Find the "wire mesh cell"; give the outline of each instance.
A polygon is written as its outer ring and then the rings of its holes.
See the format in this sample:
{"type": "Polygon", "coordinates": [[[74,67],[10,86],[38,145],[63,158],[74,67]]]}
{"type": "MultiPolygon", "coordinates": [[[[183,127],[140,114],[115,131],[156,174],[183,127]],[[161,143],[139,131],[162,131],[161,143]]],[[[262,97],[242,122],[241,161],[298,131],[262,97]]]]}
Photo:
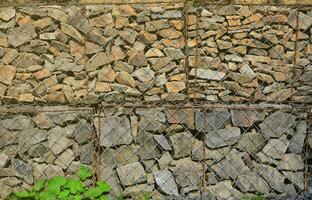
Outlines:
{"type": "Polygon", "coordinates": [[[48,107],[33,107],[29,109],[21,108],[14,108],[0,107],[0,124],[1,128],[0,141],[0,167],[1,199],[5,199],[11,192],[18,191],[25,189],[30,189],[33,184],[42,178],[49,179],[57,175],[64,176],[73,176],[81,164],[93,169],[94,151],[93,141],[95,137],[93,134],[93,128],[91,124],[92,116],[92,109],[79,109],[48,107]]]}
{"type": "Polygon", "coordinates": [[[295,49],[297,41],[296,34],[296,20],[297,8],[278,6],[267,6],[257,5],[253,6],[235,5],[201,5],[199,4],[196,9],[189,13],[191,41],[195,41],[192,50],[192,55],[189,59],[190,67],[190,94],[192,98],[208,101],[233,102],[260,101],[279,102],[292,100],[292,95],[297,91],[294,87],[294,73],[298,73],[295,68],[295,49]]]}

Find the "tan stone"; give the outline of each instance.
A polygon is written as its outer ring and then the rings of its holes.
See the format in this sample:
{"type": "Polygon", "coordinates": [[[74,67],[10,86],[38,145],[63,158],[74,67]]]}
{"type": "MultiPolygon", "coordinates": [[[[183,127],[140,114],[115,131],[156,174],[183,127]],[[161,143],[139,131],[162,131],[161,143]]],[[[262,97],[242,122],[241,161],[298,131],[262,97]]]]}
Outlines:
{"type": "Polygon", "coordinates": [[[142,31],[138,34],[137,39],[138,37],[138,41],[140,41],[146,44],[151,44],[155,42],[157,38],[157,36],[153,34],[143,31],[142,31]]]}
{"type": "Polygon", "coordinates": [[[229,19],[228,22],[229,26],[240,26],[241,24],[241,23],[240,19],[229,19]]]}
{"type": "Polygon", "coordinates": [[[33,24],[36,28],[43,29],[49,27],[52,23],[53,25],[53,21],[52,18],[48,17],[42,19],[40,19],[34,22],[33,24]]]}
{"type": "Polygon", "coordinates": [[[9,45],[8,41],[6,37],[0,37],[0,46],[4,47],[8,47],[9,45]]]}
{"type": "Polygon", "coordinates": [[[115,16],[122,16],[126,17],[133,16],[137,14],[136,12],[131,5],[115,5],[113,9],[112,15],[115,16]]]}
{"type": "Polygon", "coordinates": [[[34,73],[34,77],[39,80],[43,79],[50,76],[50,71],[48,69],[44,68],[43,69],[39,71],[34,73]]]}
{"type": "Polygon", "coordinates": [[[259,21],[263,16],[261,14],[257,13],[255,14],[254,14],[249,17],[242,22],[244,24],[250,24],[250,23],[259,21]]]}
{"type": "Polygon", "coordinates": [[[268,101],[285,101],[290,97],[291,97],[294,92],[294,89],[290,88],[286,88],[288,89],[277,90],[279,91],[274,92],[267,97],[268,101]]]}
{"type": "Polygon", "coordinates": [[[115,24],[115,28],[118,29],[123,28],[125,26],[129,25],[129,21],[128,18],[124,17],[118,17],[116,20],[115,24]]]}
{"type": "Polygon", "coordinates": [[[95,89],[95,91],[100,93],[105,92],[110,92],[111,90],[110,85],[109,83],[101,82],[96,82],[95,89]]]}
{"type": "Polygon", "coordinates": [[[155,48],[152,48],[148,50],[145,54],[145,55],[147,58],[154,57],[161,57],[165,56],[159,49],[155,48]]]}
{"type": "Polygon", "coordinates": [[[114,70],[109,66],[110,67],[105,67],[101,70],[100,71],[98,74],[98,77],[99,81],[109,82],[113,82],[115,79],[116,74],[114,70]]]}
{"type": "Polygon", "coordinates": [[[168,47],[171,47],[179,49],[183,48],[185,45],[185,43],[184,38],[180,38],[176,40],[172,40],[166,39],[161,40],[164,45],[168,47]]]}
{"type": "Polygon", "coordinates": [[[16,70],[13,66],[7,65],[0,65],[0,82],[4,83],[5,84],[10,85],[15,75],[16,71],[16,70]]]}
{"type": "Polygon", "coordinates": [[[123,85],[127,85],[131,87],[135,87],[135,81],[131,74],[127,73],[129,72],[122,71],[124,72],[118,72],[116,76],[116,81],[119,83],[123,85]]]}
{"type": "Polygon", "coordinates": [[[288,77],[289,76],[285,73],[281,72],[274,72],[273,75],[276,81],[286,81],[288,77]]]}
{"type": "Polygon", "coordinates": [[[17,24],[21,26],[30,25],[32,21],[32,19],[28,16],[24,16],[20,18],[17,22],[17,24]]]}
{"type": "Polygon", "coordinates": [[[93,18],[89,20],[91,26],[99,27],[103,27],[112,26],[114,25],[114,21],[112,15],[109,13],[105,14],[104,14],[100,16],[93,18]]]}
{"type": "Polygon", "coordinates": [[[78,30],[77,30],[72,26],[68,24],[62,23],[61,24],[61,28],[62,32],[63,32],[69,36],[75,39],[79,42],[84,44],[85,41],[83,36],[82,36],[78,30]]]}
{"type": "Polygon", "coordinates": [[[158,34],[164,38],[169,39],[176,39],[178,38],[183,34],[179,31],[177,31],[173,29],[164,29],[158,32],[158,34]]]}
{"type": "Polygon", "coordinates": [[[166,87],[168,91],[168,92],[173,93],[177,93],[185,89],[185,82],[181,82],[175,81],[174,82],[170,82],[166,83],[166,87]]]}
{"type": "Polygon", "coordinates": [[[111,52],[111,56],[112,56],[114,61],[120,60],[124,59],[126,55],[125,54],[122,49],[118,46],[113,46],[111,52]]]}
{"type": "Polygon", "coordinates": [[[183,29],[184,25],[184,23],[180,20],[170,20],[169,23],[171,26],[180,31],[183,29]]]}
{"type": "Polygon", "coordinates": [[[33,102],[34,100],[34,96],[33,95],[29,93],[24,93],[26,94],[21,94],[18,99],[20,102],[33,102]]]}
{"type": "Polygon", "coordinates": [[[53,92],[55,93],[51,93],[44,96],[44,99],[49,102],[59,103],[63,104],[66,103],[66,99],[64,94],[62,93],[64,92],[53,92]]]}

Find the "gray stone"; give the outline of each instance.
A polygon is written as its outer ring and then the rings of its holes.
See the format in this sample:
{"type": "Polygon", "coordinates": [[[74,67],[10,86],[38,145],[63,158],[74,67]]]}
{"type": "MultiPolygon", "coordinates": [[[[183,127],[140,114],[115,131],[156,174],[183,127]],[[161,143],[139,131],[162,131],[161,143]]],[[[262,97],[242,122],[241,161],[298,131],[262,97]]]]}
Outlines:
{"type": "Polygon", "coordinates": [[[116,170],[119,177],[120,181],[124,186],[128,186],[135,185],[137,184],[146,182],[146,174],[145,174],[143,166],[138,162],[136,162],[131,164],[130,164],[119,167],[116,170]]]}
{"type": "Polygon", "coordinates": [[[118,164],[116,165],[121,166],[133,163],[139,161],[139,157],[137,155],[138,149],[139,151],[139,146],[133,145],[123,145],[118,148],[116,153],[113,159],[118,164]]]}
{"type": "Polygon", "coordinates": [[[231,110],[232,124],[233,122],[234,126],[246,127],[250,127],[253,126],[254,123],[259,120],[260,116],[260,114],[256,111],[248,110],[250,111],[238,110],[231,110]]]}
{"type": "Polygon", "coordinates": [[[236,149],[232,149],[226,156],[225,158],[218,163],[214,165],[211,166],[211,167],[222,179],[222,180],[230,178],[235,179],[241,174],[243,173],[250,172],[250,169],[245,164],[242,158],[242,157],[247,155],[246,153],[242,153],[237,151],[236,149]]]}
{"type": "Polygon", "coordinates": [[[89,125],[87,121],[83,120],[80,121],[76,126],[75,124],[74,131],[74,135],[75,139],[79,145],[80,144],[87,143],[89,140],[90,135],[91,137],[91,131],[92,129],[90,125],[89,125]]]}
{"type": "Polygon", "coordinates": [[[270,192],[270,189],[268,185],[257,173],[253,172],[249,172],[249,173],[240,174],[237,178],[237,186],[241,191],[245,193],[248,192],[259,192],[263,194],[266,194],[270,192]]]}
{"type": "Polygon", "coordinates": [[[178,196],[179,194],[177,186],[173,177],[171,173],[168,169],[164,169],[164,170],[154,172],[155,181],[158,186],[162,192],[163,192],[168,195],[178,196]]]}
{"type": "Polygon", "coordinates": [[[134,71],[133,74],[139,81],[144,81],[142,82],[154,80],[155,78],[155,72],[148,67],[144,68],[140,68],[134,71]]]}
{"type": "Polygon", "coordinates": [[[168,108],[164,111],[165,113],[167,118],[167,122],[171,123],[172,124],[182,124],[189,129],[194,129],[194,113],[192,108],[176,108],[174,109],[168,108]]]}
{"type": "Polygon", "coordinates": [[[174,176],[177,183],[181,188],[192,187],[198,189],[201,181],[201,178],[203,174],[203,166],[201,163],[192,161],[190,158],[185,158],[173,161],[173,165],[176,167],[173,167],[173,176],[174,176]]]}
{"type": "Polygon", "coordinates": [[[136,142],[140,147],[138,151],[138,155],[142,161],[143,160],[153,159],[157,160],[157,158],[161,156],[161,150],[158,148],[156,143],[152,134],[145,131],[143,131],[139,132],[136,142]]]}
{"type": "Polygon", "coordinates": [[[9,158],[4,152],[1,152],[0,155],[0,168],[6,167],[5,166],[9,158]]]}
{"type": "Polygon", "coordinates": [[[125,29],[121,32],[119,34],[124,40],[131,44],[133,44],[135,42],[136,38],[136,37],[138,34],[137,32],[132,29],[127,28],[125,29]]]}
{"type": "Polygon", "coordinates": [[[208,132],[213,130],[217,130],[223,128],[230,123],[230,118],[231,116],[229,112],[225,111],[204,112],[203,112],[197,111],[195,113],[195,126],[198,131],[203,132],[208,132]]]}
{"type": "Polygon", "coordinates": [[[44,113],[38,113],[33,119],[33,120],[39,128],[44,129],[49,129],[53,127],[54,125],[53,121],[44,113]]]}
{"type": "Polygon", "coordinates": [[[168,151],[167,151],[165,152],[164,152],[162,156],[157,160],[160,167],[160,169],[164,169],[166,168],[172,163],[173,159],[168,151]]]}
{"type": "Polygon", "coordinates": [[[29,184],[33,184],[34,178],[32,174],[33,174],[33,167],[29,164],[25,162],[21,161],[23,160],[16,159],[12,158],[14,159],[11,159],[12,168],[15,170],[16,174],[17,175],[22,178],[23,178],[23,180],[29,184]]]}
{"type": "Polygon", "coordinates": [[[88,61],[88,62],[86,67],[87,71],[93,71],[97,70],[99,66],[102,66],[108,64],[113,61],[111,56],[104,52],[100,52],[96,54],[88,61]]]}
{"type": "Polygon", "coordinates": [[[166,56],[170,58],[172,60],[179,60],[185,57],[183,53],[180,49],[177,49],[170,47],[166,48],[165,47],[163,51],[164,51],[166,55],[166,56]]]}
{"type": "Polygon", "coordinates": [[[288,150],[293,153],[297,153],[298,154],[302,152],[303,150],[304,143],[306,136],[308,126],[307,125],[307,121],[303,120],[297,124],[295,133],[294,134],[290,141],[290,146],[289,144],[288,150]]]}
{"type": "Polygon", "coordinates": [[[72,161],[75,159],[74,156],[74,154],[72,150],[68,149],[65,151],[56,158],[55,163],[55,164],[59,166],[63,169],[67,169],[72,161]]]}
{"type": "Polygon", "coordinates": [[[218,148],[230,145],[237,143],[241,135],[241,132],[239,128],[235,127],[226,127],[226,128],[214,131],[211,131],[206,134],[206,145],[210,148],[218,148]]]}
{"type": "Polygon", "coordinates": [[[215,199],[230,199],[228,200],[240,199],[242,195],[241,192],[240,192],[232,186],[232,182],[229,180],[225,180],[227,181],[222,181],[214,185],[206,187],[205,190],[208,192],[209,196],[215,199]]]}
{"type": "Polygon", "coordinates": [[[274,159],[282,159],[289,145],[289,141],[286,139],[280,138],[282,139],[270,139],[268,143],[264,146],[262,150],[263,154],[270,157],[274,159]]]}
{"type": "MultiPolygon", "coordinates": [[[[214,80],[219,81],[223,79],[226,74],[224,72],[214,71],[214,70],[198,68],[197,70],[197,74],[196,74],[198,78],[201,79],[210,80],[214,80]]],[[[197,69],[193,68],[192,68],[190,72],[190,76],[195,77],[195,73],[196,73],[195,70],[197,69]]]]}
{"type": "Polygon", "coordinates": [[[304,163],[302,158],[301,155],[295,154],[285,154],[282,158],[282,159],[279,163],[278,168],[284,170],[294,171],[303,170],[304,168],[304,163]]]}
{"type": "Polygon", "coordinates": [[[154,135],[154,139],[161,148],[166,151],[168,150],[168,151],[172,150],[172,148],[165,136],[161,135],[154,135]]]}
{"type": "Polygon", "coordinates": [[[282,174],[275,168],[271,166],[254,163],[255,168],[258,174],[268,183],[271,188],[279,192],[285,192],[285,191],[287,188],[284,182],[285,178],[286,177],[282,174]]]}
{"type": "MultiPolygon", "coordinates": [[[[129,144],[131,143],[133,139],[131,133],[131,128],[129,119],[126,117],[115,117],[111,116],[113,117],[105,117],[100,119],[100,126],[100,127],[96,126],[97,131],[100,137],[100,145],[106,147],[111,147],[123,144],[129,144]]],[[[97,122],[98,119],[96,117],[96,122],[97,122]]]]}
{"type": "Polygon", "coordinates": [[[15,47],[17,47],[23,44],[28,42],[34,38],[38,36],[37,35],[33,26],[23,26],[21,27],[13,28],[8,36],[8,42],[15,47]]]}
{"type": "Polygon", "coordinates": [[[276,111],[265,118],[263,122],[259,125],[262,132],[263,133],[266,135],[270,137],[278,137],[285,133],[287,133],[290,128],[292,128],[295,122],[296,118],[294,115],[287,113],[279,111],[276,111]]]}
{"type": "Polygon", "coordinates": [[[17,68],[27,68],[34,65],[41,65],[43,62],[42,58],[41,58],[35,54],[31,53],[23,52],[18,55],[18,56],[12,63],[13,66],[17,68]]]}
{"type": "Polygon", "coordinates": [[[16,130],[21,130],[29,128],[33,128],[34,126],[34,124],[30,117],[24,116],[25,115],[22,115],[15,117],[11,119],[9,118],[2,120],[1,119],[0,125],[1,127],[11,131],[16,130]]]}
{"type": "Polygon", "coordinates": [[[262,149],[268,139],[262,134],[252,131],[253,132],[244,133],[240,138],[237,145],[236,146],[239,150],[244,151],[250,154],[255,154],[262,149]]]}
{"type": "Polygon", "coordinates": [[[57,112],[59,113],[47,114],[47,115],[54,123],[58,125],[63,126],[70,124],[71,124],[77,120],[78,118],[78,114],[80,113],[76,112],[62,112],[64,113],[57,112]]]}
{"type": "MultiPolygon", "coordinates": [[[[75,7],[69,15],[68,19],[68,23],[85,34],[86,34],[90,31],[91,27],[89,23],[87,18],[84,15],[82,10],[76,7],[75,7]]],[[[64,15],[64,19],[66,18],[64,15]]],[[[64,20],[63,22],[65,22],[64,20]]]]}
{"type": "Polygon", "coordinates": [[[57,126],[53,128],[48,132],[48,139],[49,147],[53,153],[55,155],[56,155],[62,152],[69,146],[71,142],[66,136],[65,129],[59,126],[57,126]]]}
{"type": "Polygon", "coordinates": [[[175,159],[184,157],[189,156],[191,155],[192,151],[192,143],[191,138],[192,140],[192,135],[188,132],[185,132],[181,133],[177,133],[173,135],[169,138],[171,142],[173,148],[174,154],[173,156],[175,159]]]}
{"type": "Polygon", "coordinates": [[[283,173],[287,178],[288,179],[293,183],[296,185],[302,190],[304,189],[304,173],[302,172],[295,172],[287,171],[283,171],[283,173]]]}

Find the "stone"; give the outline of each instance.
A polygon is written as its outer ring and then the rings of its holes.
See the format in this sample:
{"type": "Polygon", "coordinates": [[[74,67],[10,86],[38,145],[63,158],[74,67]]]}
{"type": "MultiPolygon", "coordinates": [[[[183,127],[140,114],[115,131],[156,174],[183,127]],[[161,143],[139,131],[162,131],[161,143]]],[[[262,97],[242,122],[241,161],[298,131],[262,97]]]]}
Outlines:
{"type": "Polygon", "coordinates": [[[248,64],[244,65],[239,69],[240,73],[247,76],[248,78],[253,79],[257,76],[256,75],[253,70],[252,70],[248,64]]]}
{"type": "Polygon", "coordinates": [[[175,39],[179,38],[182,34],[180,31],[176,31],[175,29],[170,28],[168,29],[162,29],[162,30],[158,32],[158,36],[159,35],[164,38],[171,39],[175,39]]]}
{"type": "Polygon", "coordinates": [[[226,49],[230,49],[232,47],[232,43],[230,42],[225,41],[221,40],[218,40],[216,41],[219,48],[219,49],[223,50],[226,49]]]}
{"type": "Polygon", "coordinates": [[[109,83],[101,82],[96,82],[95,89],[95,91],[101,93],[110,92],[111,90],[110,85],[109,83]]]}
{"type": "Polygon", "coordinates": [[[240,152],[239,153],[236,149],[232,149],[225,157],[224,159],[223,159],[219,162],[211,166],[211,169],[216,172],[218,176],[220,176],[222,180],[230,178],[235,180],[240,174],[243,174],[251,171],[249,167],[246,165],[245,164],[243,159],[241,158],[247,156],[248,154],[240,152]]]}
{"type": "MultiPolygon", "coordinates": [[[[147,66],[148,64],[144,53],[140,51],[134,53],[130,56],[129,57],[128,61],[130,65],[132,65],[136,67],[140,67],[147,66]]],[[[136,70],[146,69],[147,68],[140,68],[136,70]]]]}
{"type": "Polygon", "coordinates": [[[72,150],[68,149],[62,153],[56,158],[55,163],[55,164],[59,166],[63,169],[67,169],[71,163],[75,158],[74,159],[74,154],[72,150]]]}
{"type": "Polygon", "coordinates": [[[109,66],[110,67],[104,67],[99,71],[98,75],[98,79],[99,81],[108,82],[113,82],[115,80],[116,74],[114,70],[109,66]]]}
{"type": "Polygon", "coordinates": [[[42,58],[41,58],[35,54],[31,53],[21,52],[16,59],[12,62],[12,66],[13,66],[17,68],[27,68],[34,65],[41,65],[43,62],[42,58]]]}
{"type": "Polygon", "coordinates": [[[9,85],[11,84],[13,79],[14,79],[16,73],[16,69],[12,66],[8,65],[0,65],[0,82],[1,82],[5,84],[9,85]]]}
{"type": "Polygon", "coordinates": [[[14,17],[15,17],[16,12],[14,8],[10,7],[4,7],[0,9],[0,19],[5,20],[3,21],[8,21],[12,19],[14,17]]]}
{"type": "Polygon", "coordinates": [[[282,159],[279,163],[278,168],[284,170],[295,171],[302,170],[304,169],[304,165],[303,160],[301,156],[302,155],[294,154],[285,154],[282,158],[282,159]]]}
{"type": "Polygon", "coordinates": [[[171,109],[169,108],[165,110],[166,118],[167,116],[167,121],[172,124],[183,124],[189,129],[194,129],[194,114],[193,109],[189,108],[183,108],[171,109]]]}
{"type": "Polygon", "coordinates": [[[197,69],[193,68],[192,68],[190,72],[190,76],[195,77],[197,74],[197,78],[202,79],[208,80],[212,80],[219,81],[223,79],[226,74],[224,72],[214,71],[214,70],[198,68],[196,73],[195,70],[197,69]]]}
{"type": "Polygon", "coordinates": [[[112,15],[109,13],[105,14],[104,14],[100,16],[90,19],[89,22],[91,26],[99,27],[103,27],[112,26],[114,25],[114,21],[112,15]]]}
{"type": "Polygon", "coordinates": [[[136,11],[134,9],[131,5],[114,5],[112,13],[113,16],[119,16],[128,17],[132,16],[137,15],[136,11]]]}
{"type": "Polygon", "coordinates": [[[241,132],[239,128],[235,127],[225,127],[227,128],[217,130],[212,132],[208,132],[205,137],[206,137],[206,145],[211,148],[218,148],[230,145],[237,143],[241,135],[241,132]]]}
{"type": "Polygon", "coordinates": [[[290,97],[291,97],[294,92],[293,88],[286,88],[288,89],[284,89],[277,91],[276,91],[269,95],[267,98],[268,101],[285,101],[290,97]]]}
{"type": "Polygon", "coordinates": [[[304,188],[304,173],[302,172],[295,172],[287,171],[283,171],[283,173],[287,179],[288,179],[300,188],[300,190],[303,190],[304,188]]]}
{"type": "Polygon", "coordinates": [[[286,192],[287,188],[284,182],[285,178],[285,176],[279,172],[276,168],[273,167],[268,165],[264,165],[256,163],[254,163],[255,169],[258,173],[268,184],[271,188],[279,192],[286,192]]]}
{"type": "Polygon", "coordinates": [[[168,48],[164,48],[164,50],[163,50],[167,57],[168,57],[172,60],[179,60],[184,58],[185,56],[181,50],[179,49],[174,48],[170,47],[166,47],[168,48]]]}
{"type": "Polygon", "coordinates": [[[289,145],[289,141],[285,140],[281,138],[282,139],[270,139],[267,144],[263,147],[262,151],[264,155],[268,156],[274,159],[282,159],[289,145]]]}
{"type": "Polygon", "coordinates": [[[263,194],[266,194],[270,192],[270,189],[268,185],[257,173],[253,172],[248,172],[250,173],[240,174],[237,178],[237,186],[241,191],[245,193],[248,192],[259,192],[263,194]]]}
{"type": "Polygon", "coordinates": [[[181,132],[183,133],[177,133],[169,137],[171,143],[173,148],[174,153],[173,158],[177,159],[180,158],[184,157],[189,156],[192,154],[192,144],[191,139],[192,137],[190,133],[186,132],[181,132]]]}
{"type": "Polygon", "coordinates": [[[260,113],[259,113],[256,111],[251,110],[247,111],[241,110],[231,110],[231,117],[233,125],[243,127],[251,127],[256,122],[260,119],[260,113]]]}
{"type": "Polygon", "coordinates": [[[192,161],[190,158],[184,158],[177,160],[173,161],[173,165],[175,166],[173,169],[173,175],[178,185],[182,188],[193,187],[191,188],[199,189],[199,187],[203,173],[203,165],[197,162],[192,161]]]}
{"type": "Polygon", "coordinates": [[[94,71],[100,66],[102,66],[110,63],[111,61],[112,63],[112,57],[110,57],[107,53],[103,52],[100,52],[96,54],[88,61],[86,68],[87,71],[94,71]]]}
{"type": "Polygon", "coordinates": [[[244,133],[240,138],[237,145],[236,146],[239,150],[244,151],[248,153],[253,155],[260,151],[265,144],[268,139],[262,134],[252,131],[253,132],[244,133]]]}
{"type": "Polygon", "coordinates": [[[57,155],[65,150],[70,145],[71,141],[66,137],[65,130],[59,126],[57,126],[49,130],[48,135],[48,141],[50,150],[52,151],[54,155],[57,155]]]}
{"type": "Polygon", "coordinates": [[[184,82],[180,81],[176,81],[172,82],[168,82],[165,84],[167,89],[169,93],[176,93],[180,92],[184,90],[186,85],[185,84],[184,82]]]}
{"type": "Polygon", "coordinates": [[[119,177],[120,181],[124,186],[128,186],[135,185],[137,184],[146,182],[146,175],[143,167],[139,162],[135,162],[135,163],[130,164],[119,167],[116,170],[119,177]]]}
{"type": "Polygon", "coordinates": [[[153,174],[154,174],[155,181],[157,185],[160,189],[163,192],[168,195],[175,196],[179,196],[178,188],[173,177],[171,173],[168,169],[164,169],[164,170],[154,172],[153,174]]]}
{"type": "MultiPolygon", "coordinates": [[[[299,25],[298,23],[298,28],[302,30],[305,30],[312,25],[312,17],[301,12],[299,12],[298,15],[298,19],[299,25]]],[[[287,23],[288,24],[293,28],[296,29],[297,27],[297,16],[295,12],[293,12],[289,15],[287,23]]]]}
{"type": "Polygon", "coordinates": [[[135,87],[135,81],[132,76],[132,75],[127,72],[119,72],[115,75],[117,76],[115,77],[117,82],[121,84],[130,86],[131,87],[135,87]]]}
{"type": "Polygon", "coordinates": [[[61,28],[62,32],[63,32],[69,36],[73,38],[79,42],[83,44],[84,44],[85,41],[83,36],[81,35],[79,31],[77,31],[74,27],[70,25],[65,23],[61,23],[61,28]]]}
{"type": "Polygon", "coordinates": [[[288,149],[290,152],[300,154],[302,152],[306,135],[308,126],[307,125],[307,121],[303,120],[297,124],[295,133],[294,134],[290,141],[290,145],[289,145],[288,149]]]}
{"type": "MultiPolygon", "coordinates": [[[[124,191],[123,190],[123,195],[126,196],[136,197],[140,199],[140,198],[144,198],[144,194],[149,194],[153,193],[154,187],[152,185],[146,184],[140,184],[138,185],[137,185],[126,187],[124,191]]],[[[112,199],[114,198],[112,197],[108,197],[112,199]]]]}
{"type": "Polygon", "coordinates": [[[158,145],[162,149],[165,151],[169,151],[173,149],[172,148],[170,144],[166,138],[165,136],[161,135],[154,135],[154,139],[158,145]]]}
{"type": "Polygon", "coordinates": [[[195,124],[196,130],[198,130],[200,132],[208,132],[216,130],[223,128],[230,123],[231,116],[229,112],[227,111],[222,111],[206,112],[196,111],[195,114],[195,124]]]}
{"type": "Polygon", "coordinates": [[[122,145],[124,146],[120,146],[117,150],[117,155],[113,158],[116,162],[118,166],[121,166],[133,163],[139,161],[139,157],[136,154],[139,148],[138,146],[132,145],[122,145]]]}
{"type": "Polygon", "coordinates": [[[38,36],[37,35],[33,26],[21,26],[23,27],[19,27],[13,28],[8,36],[8,42],[15,47],[17,47],[23,44],[28,42],[34,38],[38,36]]]}
{"type": "Polygon", "coordinates": [[[157,160],[160,167],[160,169],[164,169],[166,168],[172,163],[173,159],[168,151],[167,151],[165,152],[164,152],[162,156],[157,160]]]}
{"type": "Polygon", "coordinates": [[[20,116],[16,116],[12,118],[8,118],[3,120],[1,120],[0,125],[1,128],[6,129],[11,131],[20,130],[29,129],[34,127],[34,124],[30,117],[22,115],[20,116]]]}
{"type": "Polygon", "coordinates": [[[121,37],[126,41],[131,44],[133,44],[135,41],[138,34],[137,32],[132,29],[126,28],[127,29],[123,29],[125,30],[119,33],[120,37],[121,37]]]}
{"type": "MultiPolygon", "coordinates": [[[[154,43],[157,39],[157,35],[149,33],[145,31],[141,31],[138,35],[137,37],[139,42],[140,41],[143,42],[145,44],[150,45],[154,43]]],[[[147,29],[150,27],[145,28],[147,29]]]]}
{"type": "Polygon", "coordinates": [[[287,113],[279,111],[277,111],[267,116],[264,120],[259,126],[261,130],[261,132],[270,137],[278,137],[282,135],[283,133],[287,133],[290,128],[294,125],[296,118],[294,115],[287,113]]]}
{"type": "Polygon", "coordinates": [[[145,54],[145,55],[147,58],[156,57],[163,57],[165,56],[160,50],[155,48],[152,48],[148,50],[145,54]]]}
{"type": "Polygon", "coordinates": [[[137,154],[140,158],[142,160],[156,159],[161,156],[161,151],[158,147],[157,144],[154,139],[152,134],[147,132],[146,129],[144,129],[138,134],[137,141],[137,142],[140,147],[137,154]]]}
{"type": "Polygon", "coordinates": [[[224,180],[226,181],[222,181],[216,184],[211,186],[208,186],[204,189],[208,192],[209,196],[212,196],[212,198],[219,199],[238,199],[242,196],[241,192],[240,192],[232,186],[232,182],[229,180],[224,180]]]}
{"type": "Polygon", "coordinates": [[[12,158],[14,159],[11,159],[12,168],[13,168],[18,176],[22,178],[25,182],[29,184],[33,184],[34,179],[32,174],[33,172],[33,167],[29,164],[25,162],[21,161],[23,160],[16,159],[12,158]]]}
{"type": "MultiPolygon", "coordinates": [[[[100,123],[100,127],[96,126],[97,131],[100,137],[100,145],[106,147],[111,147],[123,144],[129,144],[131,143],[133,139],[131,134],[131,130],[130,123],[129,119],[125,117],[116,117],[110,116],[112,117],[105,117],[100,119],[100,123]]],[[[99,120],[99,119],[96,118],[96,120],[99,120]]]]}
{"type": "Polygon", "coordinates": [[[154,80],[155,76],[155,72],[148,67],[144,68],[140,68],[134,71],[133,74],[138,80],[144,82],[154,80]]]}
{"type": "Polygon", "coordinates": [[[4,168],[7,163],[9,159],[9,158],[5,153],[1,152],[0,155],[0,168],[4,168]]]}

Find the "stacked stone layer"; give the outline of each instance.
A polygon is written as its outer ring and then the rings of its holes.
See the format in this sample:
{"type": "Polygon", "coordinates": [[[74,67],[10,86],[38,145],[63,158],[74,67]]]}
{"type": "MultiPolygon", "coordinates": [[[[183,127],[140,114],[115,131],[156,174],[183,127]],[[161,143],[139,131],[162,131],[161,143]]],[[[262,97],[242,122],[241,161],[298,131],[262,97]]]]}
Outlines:
{"type": "Polygon", "coordinates": [[[238,199],[247,193],[261,193],[268,197],[276,195],[288,196],[303,191],[304,187],[304,165],[303,148],[308,126],[305,114],[279,111],[263,112],[241,110],[215,109],[177,108],[173,109],[167,108],[118,108],[105,107],[95,120],[95,124],[99,124],[97,130],[100,136],[101,154],[101,178],[108,181],[112,186],[114,195],[122,193],[126,196],[136,197],[140,192],[151,192],[153,197],[162,199],[166,196],[189,198],[200,198],[200,191],[206,191],[208,195],[220,199],[234,198],[238,199]]]}

